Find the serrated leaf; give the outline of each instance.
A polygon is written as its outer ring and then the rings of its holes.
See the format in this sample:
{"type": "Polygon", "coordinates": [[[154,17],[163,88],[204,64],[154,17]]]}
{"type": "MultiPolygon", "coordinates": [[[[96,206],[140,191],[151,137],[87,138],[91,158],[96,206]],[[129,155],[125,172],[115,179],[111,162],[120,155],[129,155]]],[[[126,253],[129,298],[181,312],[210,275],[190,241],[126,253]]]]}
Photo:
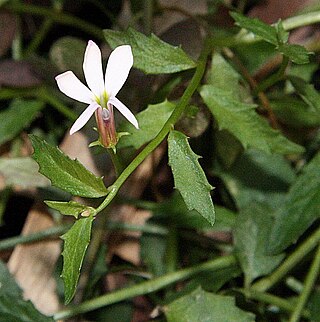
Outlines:
{"type": "Polygon", "coordinates": [[[200,287],[193,292],[174,301],[164,308],[165,314],[168,322],[198,322],[202,321],[211,322],[253,322],[255,321],[253,313],[246,312],[236,307],[234,298],[229,296],[222,296],[203,291],[200,287]]]}
{"type": "Polygon", "coordinates": [[[295,44],[280,44],[277,48],[279,52],[281,52],[283,55],[288,57],[293,63],[300,64],[307,64],[309,61],[309,56],[310,54],[303,46],[295,44]]]}
{"type": "Polygon", "coordinates": [[[49,207],[59,211],[61,214],[74,216],[76,219],[81,214],[84,216],[94,215],[95,209],[91,207],[84,205],[74,201],[65,202],[53,201],[44,201],[49,207]]]}
{"type": "Polygon", "coordinates": [[[6,185],[17,185],[24,188],[37,187],[45,187],[50,186],[50,181],[45,177],[38,172],[38,166],[35,160],[29,157],[24,157],[20,158],[0,158],[0,172],[5,179],[6,185]]]}
{"type": "Polygon", "coordinates": [[[277,153],[281,154],[298,153],[302,153],[304,148],[290,141],[286,138],[278,131],[273,129],[268,125],[267,121],[260,116],[255,111],[255,105],[240,102],[232,97],[230,92],[215,87],[211,85],[204,85],[201,89],[200,94],[206,104],[218,122],[220,129],[225,129],[232,133],[242,144],[246,149],[251,147],[262,150],[268,153],[277,153]]]}
{"type": "Polygon", "coordinates": [[[63,267],[62,276],[64,283],[65,300],[65,304],[68,304],[72,299],[75,293],[80,273],[80,271],[87,247],[88,247],[90,240],[92,224],[94,217],[90,216],[91,217],[81,218],[76,221],[69,231],[61,237],[64,241],[63,260],[63,267]]]}
{"type": "Polygon", "coordinates": [[[141,33],[130,28],[126,31],[104,30],[104,35],[106,40],[111,47],[114,48],[120,45],[129,44],[132,48],[134,59],[134,67],[142,70],[147,74],[152,74],[173,73],[188,69],[195,68],[196,66],[195,62],[190,58],[187,55],[180,47],[173,46],[163,41],[153,34],[149,38],[141,33]]]}
{"type": "Polygon", "coordinates": [[[85,168],[79,161],[71,159],[62,152],[59,148],[51,146],[45,141],[34,135],[29,135],[34,149],[34,153],[32,157],[36,160],[39,165],[39,172],[48,178],[53,185],[74,195],[91,198],[95,198],[104,196],[107,194],[107,190],[101,178],[97,177],[85,168]]]}
{"type": "Polygon", "coordinates": [[[141,112],[136,115],[139,125],[139,131],[132,125],[128,122],[124,122],[120,125],[119,130],[121,132],[129,132],[131,135],[122,136],[116,148],[122,148],[131,146],[137,149],[147,142],[151,140],[159,133],[163,126],[170,116],[176,105],[168,101],[166,101],[161,103],[153,105],[149,105],[145,110],[141,112]]]}
{"type": "Polygon", "coordinates": [[[235,253],[245,274],[245,285],[248,286],[256,278],[270,273],[278,266],[285,256],[284,254],[276,255],[266,255],[266,249],[271,226],[273,222],[273,218],[271,217],[272,211],[269,207],[263,204],[253,203],[248,207],[239,213],[235,226],[234,233],[234,239],[235,253]]]}
{"type": "Polygon", "coordinates": [[[172,169],[175,184],[175,188],[179,190],[189,210],[195,210],[213,225],[215,218],[214,208],[210,194],[210,192],[213,188],[208,182],[204,173],[198,161],[199,157],[191,149],[188,143],[186,136],[180,132],[173,130],[169,132],[168,142],[169,164],[172,169]]]}
{"type": "Polygon", "coordinates": [[[1,125],[0,126],[0,145],[12,139],[17,135],[24,129],[29,126],[31,122],[35,119],[39,112],[44,106],[44,103],[39,101],[33,100],[14,100],[6,110],[0,112],[1,125]]]}
{"type": "Polygon", "coordinates": [[[277,33],[276,29],[273,27],[267,24],[256,18],[249,18],[245,16],[235,12],[231,12],[230,14],[236,22],[237,25],[250,31],[264,40],[275,45],[277,45],[278,44],[277,33]]]}
{"type": "Polygon", "coordinates": [[[279,253],[292,243],[294,243],[299,237],[320,215],[320,178],[319,174],[320,164],[320,153],[318,153],[303,170],[303,171],[292,186],[287,195],[282,207],[277,211],[274,224],[272,228],[269,241],[268,250],[271,253],[279,253]]]}

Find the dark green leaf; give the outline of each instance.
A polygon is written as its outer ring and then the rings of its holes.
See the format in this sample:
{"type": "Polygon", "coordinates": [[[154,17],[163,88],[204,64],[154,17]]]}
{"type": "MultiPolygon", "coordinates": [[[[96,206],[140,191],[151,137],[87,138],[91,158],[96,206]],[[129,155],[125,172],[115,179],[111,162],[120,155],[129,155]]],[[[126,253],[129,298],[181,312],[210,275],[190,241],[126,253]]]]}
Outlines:
{"type": "Polygon", "coordinates": [[[50,207],[54,209],[59,211],[61,214],[74,216],[76,219],[81,213],[83,217],[84,216],[94,215],[95,209],[91,207],[84,205],[74,201],[65,202],[51,201],[45,201],[46,204],[50,207]]]}
{"type": "Polygon", "coordinates": [[[0,261],[0,286],[1,284],[0,291],[0,296],[9,295],[18,298],[22,298],[22,291],[16,283],[14,279],[8,270],[7,265],[0,261]]]}
{"type": "Polygon", "coordinates": [[[191,149],[188,143],[187,138],[185,135],[177,131],[171,131],[168,138],[169,164],[171,166],[174,178],[175,186],[180,192],[189,210],[195,210],[205,218],[210,224],[214,224],[215,215],[214,208],[210,194],[212,187],[208,182],[204,173],[198,161],[199,157],[191,149]]]}
{"type": "Polygon", "coordinates": [[[251,32],[260,37],[264,40],[275,45],[277,45],[278,44],[277,33],[276,29],[273,27],[267,24],[256,18],[251,18],[245,17],[245,16],[235,12],[231,12],[230,14],[236,22],[241,28],[244,28],[251,32]]]}
{"type": "Polygon", "coordinates": [[[12,139],[17,135],[24,129],[29,126],[31,122],[35,119],[39,112],[44,106],[43,102],[32,100],[14,100],[6,110],[0,112],[1,125],[0,126],[0,145],[12,139]]]}
{"type": "Polygon", "coordinates": [[[219,124],[219,129],[226,129],[232,133],[243,145],[245,149],[250,147],[262,150],[269,153],[289,154],[290,153],[301,153],[305,150],[300,146],[290,141],[279,132],[271,128],[266,121],[255,112],[255,105],[243,103],[233,98],[230,92],[219,89],[211,85],[206,85],[201,88],[200,94],[219,124]]]}
{"type": "Polygon", "coordinates": [[[173,73],[192,68],[196,66],[195,62],[185,54],[185,52],[179,47],[175,47],[164,42],[156,36],[152,34],[150,38],[130,28],[125,32],[110,30],[104,30],[105,39],[112,48],[114,48],[120,45],[129,44],[132,48],[134,59],[134,66],[148,74],[152,74],[173,73]]]}
{"type": "Polygon", "coordinates": [[[234,298],[229,296],[223,296],[210,293],[203,291],[200,287],[188,295],[181,297],[165,307],[165,312],[168,322],[198,322],[202,321],[211,322],[254,322],[254,314],[243,311],[236,307],[234,298]]]}
{"type": "Polygon", "coordinates": [[[85,218],[81,218],[75,222],[71,229],[65,234],[61,237],[64,241],[63,260],[64,260],[63,265],[62,277],[64,281],[65,291],[65,304],[68,304],[72,299],[75,293],[80,273],[80,271],[87,247],[88,247],[90,240],[92,223],[95,217],[91,216],[85,218]]]}
{"type": "Polygon", "coordinates": [[[39,165],[39,172],[49,178],[52,184],[52,185],[78,196],[95,198],[103,196],[107,194],[107,190],[103,183],[102,178],[97,177],[89,171],[79,162],[71,159],[62,152],[59,148],[51,146],[45,141],[34,135],[30,135],[30,139],[32,143],[34,150],[33,158],[36,160],[39,165]]]}
{"type": "Polygon", "coordinates": [[[302,174],[298,178],[292,186],[287,195],[283,205],[277,212],[274,225],[273,225],[269,241],[268,250],[271,253],[279,253],[292,243],[294,243],[305,230],[312,224],[315,219],[319,218],[320,214],[320,178],[319,174],[320,164],[320,153],[318,153],[303,170],[302,174]]]}
{"type": "Polygon", "coordinates": [[[294,44],[280,44],[277,48],[279,52],[280,52],[285,56],[286,56],[293,62],[297,64],[307,64],[309,61],[309,55],[310,53],[302,46],[294,44]]]}
{"type": "Polygon", "coordinates": [[[170,116],[175,106],[174,104],[168,101],[159,104],[149,105],[145,110],[141,112],[136,115],[139,125],[139,130],[135,129],[134,126],[127,122],[122,123],[119,129],[119,132],[128,132],[132,134],[123,136],[122,136],[116,148],[122,148],[132,146],[136,149],[140,147],[145,143],[153,139],[159,132],[163,126],[170,116]]]}
{"type": "Polygon", "coordinates": [[[239,213],[235,226],[234,235],[234,239],[235,253],[245,274],[245,285],[248,286],[256,278],[270,273],[278,266],[285,256],[284,254],[276,255],[268,255],[265,253],[271,227],[274,219],[271,217],[272,211],[268,206],[257,203],[251,203],[253,204],[239,213]]]}
{"type": "Polygon", "coordinates": [[[6,185],[17,185],[24,188],[37,187],[45,187],[50,186],[50,181],[45,177],[38,172],[38,166],[36,162],[32,158],[28,157],[22,157],[20,158],[0,158],[0,172],[5,179],[6,185]]]}

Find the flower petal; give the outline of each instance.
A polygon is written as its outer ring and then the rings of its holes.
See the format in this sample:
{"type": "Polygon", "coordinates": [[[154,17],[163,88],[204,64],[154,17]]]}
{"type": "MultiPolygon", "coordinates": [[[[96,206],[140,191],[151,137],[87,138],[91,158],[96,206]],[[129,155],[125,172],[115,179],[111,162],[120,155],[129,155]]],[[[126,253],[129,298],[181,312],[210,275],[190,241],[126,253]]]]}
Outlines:
{"type": "Polygon", "coordinates": [[[119,91],[122,87],[128,76],[130,70],[133,64],[133,57],[131,47],[128,45],[123,45],[116,48],[111,54],[108,61],[106,70],[105,79],[105,88],[107,93],[109,97],[116,96],[119,91]]]}
{"type": "Polygon", "coordinates": [[[70,130],[70,135],[78,131],[85,125],[96,110],[99,106],[100,105],[95,102],[93,102],[85,109],[72,126],[70,130]]]}
{"type": "Polygon", "coordinates": [[[104,84],[102,66],[102,61],[101,52],[98,46],[94,42],[90,40],[87,45],[84,57],[83,68],[86,81],[89,87],[94,94],[95,94],[99,99],[104,90],[104,84]]]}
{"type": "Polygon", "coordinates": [[[138,121],[137,120],[131,111],[119,100],[115,97],[111,97],[108,102],[108,105],[111,104],[118,109],[121,114],[132,124],[138,129],[139,129],[138,121]]]}
{"type": "Polygon", "coordinates": [[[92,92],[78,79],[72,71],[67,71],[55,77],[58,86],[61,92],[62,92],[69,97],[81,102],[89,104],[92,102],[93,96],[92,92]]]}

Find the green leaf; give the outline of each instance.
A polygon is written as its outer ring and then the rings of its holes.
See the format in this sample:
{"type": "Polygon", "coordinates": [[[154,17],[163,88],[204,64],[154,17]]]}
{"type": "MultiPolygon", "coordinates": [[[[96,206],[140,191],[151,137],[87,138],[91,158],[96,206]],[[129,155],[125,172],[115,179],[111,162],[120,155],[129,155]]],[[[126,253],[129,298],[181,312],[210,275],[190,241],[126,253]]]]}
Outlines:
{"type": "Polygon", "coordinates": [[[63,260],[63,266],[62,277],[64,281],[65,293],[65,304],[68,304],[72,299],[75,293],[80,273],[80,271],[87,247],[88,247],[90,240],[92,223],[95,217],[91,216],[89,217],[81,218],[75,222],[71,229],[65,234],[61,237],[64,241],[63,260]]]}
{"type": "Polygon", "coordinates": [[[6,110],[0,112],[1,125],[0,126],[0,145],[12,139],[20,133],[24,129],[28,127],[31,123],[37,116],[40,110],[44,107],[44,103],[39,101],[33,100],[14,100],[6,110]]]}
{"type": "Polygon", "coordinates": [[[45,187],[50,186],[50,181],[45,177],[38,172],[38,166],[36,162],[32,158],[28,157],[23,157],[21,158],[0,158],[0,172],[5,179],[6,185],[17,185],[24,188],[37,187],[45,187]]]}
{"type": "Polygon", "coordinates": [[[114,48],[120,45],[129,44],[132,48],[134,59],[134,67],[142,70],[147,74],[152,74],[173,73],[189,69],[197,67],[195,63],[191,58],[190,59],[180,47],[173,46],[163,41],[153,34],[149,37],[146,36],[138,32],[131,28],[125,31],[104,30],[104,35],[106,40],[111,47],[114,48]]]}
{"type": "Polygon", "coordinates": [[[122,148],[131,146],[137,149],[147,142],[151,140],[159,133],[163,126],[170,116],[176,105],[168,101],[163,102],[158,104],[153,105],[149,105],[146,109],[136,115],[139,125],[139,131],[132,125],[128,122],[123,122],[119,128],[119,132],[128,132],[132,134],[130,135],[122,136],[116,148],[122,148]]]}
{"type": "Polygon", "coordinates": [[[281,52],[283,55],[288,57],[293,63],[300,64],[305,64],[309,63],[309,56],[310,54],[303,46],[295,44],[280,44],[277,48],[279,52],[281,52]]]}
{"type": "Polygon", "coordinates": [[[81,213],[81,215],[86,217],[87,216],[94,215],[95,211],[95,209],[91,207],[84,205],[74,201],[65,202],[53,201],[45,201],[46,204],[50,207],[54,209],[59,211],[61,214],[74,216],[76,219],[81,213]]]}
{"type": "Polygon", "coordinates": [[[277,33],[276,29],[273,27],[267,24],[256,18],[251,18],[245,17],[245,16],[235,12],[231,12],[230,14],[236,22],[237,25],[250,31],[264,40],[275,45],[277,45],[278,44],[277,33]]]}
{"type": "Polygon", "coordinates": [[[102,178],[96,176],[89,171],[79,162],[71,159],[62,152],[59,148],[51,146],[45,141],[34,135],[29,135],[30,139],[32,143],[34,150],[33,158],[36,160],[39,165],[39,172],[51,180],[52,185],[71,193],[72,194],[78,196],[95,198],[104,196],[107,194],[107,190],[103,183],[102,178]]]}
{"type": "Polygon", "coordinates": [[[22,298],[23,293],[22,292],[22,291],[13,278],[8,270],[7,265],[0,261],[0,286],[1,284],[0,291],[0,296],[9,295],[18,298],[22,298]]]}
{"type": "Polygon", "coordinates": [[[169,164],[171,166],[174,178],[175,186],[180,192],[189,210],[195,210],[213,225],[215,218],[214,206],[211,199],[210,192],[213,188],[208,182],[204,173],[198,161],[199,157],[191,149],[188,143],[186,136],[180,132],[172,130],[169,134],[168,140],[169,164]]]}
{"type": "Polygon", "coordinates": [[[289,154],[292,153],[302,153],[304,148],[290,141],[286,138],[278,131],[273,129],[268,125],[267,121],[258,115],[255,111],[255,105],[243,103],[234,99],[229,91],[222,90],[210,85],[204,85],[201,89],[200,93],[204,101],[218,122],[220,129],[225,129],[232,133],[242,144],[246,149],[251,147],[262,150],[269,153],[289,154]]]}
{"type": "Polygon", "coordinates": [[[217,166],[214,169],[214,173],[220,177],[228,189],[230,194],[234,198],[237,208],[243,209],[255,203],[263,203],[268,204],[270,208],[277,209],[282,204],[286,194],[289,189],[291,184],[295,181],[296,177],[295,173],[290,164],[283,156],[268,154],[262,151],[249,149],[236,159],[232,167],[227,169],[223,169],[217,166]]]}
{"type": "Polygon", "coordinates": [[[320,215],[320,178],[319,174],[320,164],[320,153],[318,153],[303,170],[303,171],[292,186],[287,195],[283,205],[277,212],[270,236],[268,250],[271,253],[279,253],[292,243],[294,243],[299,237],[320,215]]]}
{"type": "Polygon", "coordinates": [[[168,322],[180,322],[184,321],[191,322],[198,322],[202,321],[211,322],[254,322],[254,314],[243,311],[236,307],[234,298],[229,296],[223,296],[210,293],[203,291],[200,287],[193,292],[174,301],[164,308],[165,314],[168,322]]]}
{"type": "Polygon", "coordinates": [[[258,277],[269,274],[271,272],[278,266],[285,256],[284,254],[276,255],[266,255],[266,249],[269,235],[273,220],[270,214],[272,213],[271,209],[265,205],[257,203],[253,203],[248,207],[239,213],[235,226],[234,235],[234,239],[235,253],[245,274],[245,284],[247,288],[253,280],[258,277]]]}

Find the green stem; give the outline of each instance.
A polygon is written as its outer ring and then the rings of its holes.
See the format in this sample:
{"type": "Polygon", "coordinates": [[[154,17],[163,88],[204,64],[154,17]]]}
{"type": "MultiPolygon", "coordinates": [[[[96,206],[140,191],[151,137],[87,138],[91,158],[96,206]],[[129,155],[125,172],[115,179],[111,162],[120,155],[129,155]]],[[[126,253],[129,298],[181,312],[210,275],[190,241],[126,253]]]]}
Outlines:
{"type": "Polygon", "coordinates": [[[59,236],[63,234],[69,230],[71,226],[72,225],[60,225],[62,226],[57,226],[41,231],[31,234],[14,237],[6,239],[2,241],[0,241],[0,251],[1,251],[13,248],[17,245],[19,244],[23,244],[27,243],[36,242],[47,238],[59,236]]]}
{"type": "MultiPolygon", "coordinates": [[[[259,301],[264,303],[273,305],[285,311],[292,312],[295,308],[292,304],[292,302],[286,300],[268,293],[259,292],[251,289],[242,289],[244,290],[240,290],[247,298],[259,301]]],[[[309,318],[311,313],[307,310],[303,310],[302,315],[305,318],[309,318]]]]}
{"type": "Polygon", "coordinates": [[[115,171],[117,178],[120,175],[124,168],[124,166],[122,162],[119,157],[119,153],[118,155],[113,149],[110,148],[106,150],[108,151],[108,152],[112,161],[115,171]]]}
{"type": "Polygon", "coordinates": [[[320,245],[319,245],[313,262],[306,278],[303,289],[294,308],[294,310],[290,318],[289,322],[296,322],[300,321],[301,316],[308,299],[316,282],[317,278],[319,274],[320,266],[320,245]]]}
{"type": "Polygon", "coordinates": [[[170,227],[169,230],[167,237],[166,258],[166,272],[169,273],[173,272],[177,269],[178,255],[178,239],[177,228],[175,227],[170,227]]]}
{"type": "Polygon", "coordinates": [[[289,256],[287,258],[272,274],[267,277],[263,278],[257,282],[252,285],[251,289],[262,292],[264,292],[271,288],[285,276],[287,275],[290,270],[296,267],[301,261],[311,250],[317,246],[320,241],[320,227],[306,240],[289,256]]]}
{"type": "Polygon", "coordinates": [[[68,14],[54,11],[50,8],[46,8],[39,6],[28,4],[18,3],[14,3],[10,2],[3,5],[3,8],[15,13],[24,14],[26,13],[38,16],[43,16],[52,19],[52,21],[68,26],[72,27],[77,28],[93,36],[100,40],[104,40],[104,38],[102,30],[94,25],[90,24],[83,20],[68,14]]]}
{"type": "Polygon", "coordinates": [[[110,192],[105,199],[96,210],[96,213],[98,213],[104,209],[111,202],[118,192],[122,185],[131,174],[143,161],[165,138],[171,129],[178,120],[186,107],[191,97],[198,87],[205,71],[206,64],[207,58],[211,50],[211,46],[210,42],[206,39],[204,47],[199,59],[195,73],[179,102],[176,106],[173,112],[159,133],[135,158],[120,175],[113,185],[109,187],[110,192]]]}
{"type": "Polygon", "coordinates": [[[311,12],[292,17],[286,19],[282,21],[284,29],[284,30],[288,31],[297,28],[308,25],[315,24],[320,22],[320,11],[314,11],[316,12],[311,12]]]}
{"type": "Polygon", "coordinates": [[[164,236],[168,234],[168,229],[165,227],[158,225],[154,224],[150,224],[138,225],[121,222],[113,221],[108,221],[107,224],[107,228],[111,230],[125,230],[136,231],[153,234],[159,235],[163,235],[164,236]]]}
{"type": "Polygon", "coordinates": [[[150,35],[152,32],[152,27],[153,11],[153,7],[154,5],[153,0],[144,0],[144,17],[143,15],[144,28],[145,34],[150,35]]]}
{"type": "Polygon", "coordinates": [[[216,259],[188,268],[183,269],[178,271],[161,276],[152,280],[147,281],[122,289],[113,292],[96,298],[82,303],[74,307],[69,308],[56,313],[54,316],[54,320],[66,319],[78,315],[78,314],[88,312],[102,307],[138,296],[151,293],[159,290],[179,281],[184,280],[202,272],[211,271],[232,267],[237,265],[235,257],[231,255],[216,259]]]}
{"type": "Polygon", "coordinates": [[[269,77],[264,80],[255,88],[253,92],[255,96],[258,92],[263,92],[268,88],[272,86],[284,78],[285,72],[286,69],[289,63],[289,59],[287,56],[283,56],[282,59],[282,61],[279,70],[275,73],[273,74],[269,77]]]}

